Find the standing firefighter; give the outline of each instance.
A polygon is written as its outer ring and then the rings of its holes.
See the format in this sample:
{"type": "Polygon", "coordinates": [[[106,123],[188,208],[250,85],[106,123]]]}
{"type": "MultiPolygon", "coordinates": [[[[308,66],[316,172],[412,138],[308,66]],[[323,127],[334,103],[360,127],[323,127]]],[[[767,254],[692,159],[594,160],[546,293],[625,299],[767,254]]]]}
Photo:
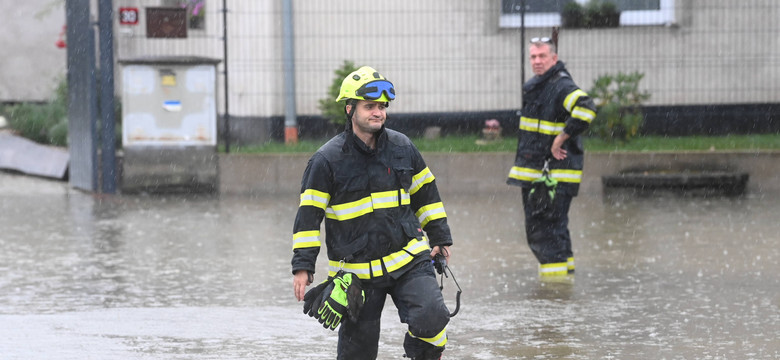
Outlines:
{"type": "Polygon", "coordinates": [[[556,47],[550,38],[532,38],[530,46],[530,61],[535,75],[523,85],[522,109],[519,127],[517,152],[514,165],[509,174],[507,184],[521,186],[524,209],[527,243],[540,264],[540,276],[563,275],[574,271],[574,260],[568,226],[568,214],[572,198],[577,195],[582,176],[583,164],[583,147],[580,135],[588,128],[596,113],[595,105],[589,96],[576,85],[562,62],[558,61],[556,47]]]}
{"type": "Polygon", "coordinates": [[[321,147],[311,158],[303,175],[299,209],[294,223],[292,268],[296,299],[304,301],[304,312],[318,319],[324,327],[333,330],[339,325],[338,359],[376,359],[380,330],[380,317],[388,293],[393,299],[402,322],[409,326],[404,341],[405,356],[415,359],[439,359],[447,341],[446,326],[449,320],[449,313],[436,280],[431,258],[440,253],[448,258],[452,240],[446,216],[433,175],[413,143],[404,135],[384,127],[389,102],[395,99],[395,90],[392,84],[371,67],[361,67],[343,80],[337,102],[346,99],[345,110],[347,121],[346,129],[321,147]],[[329,261],[328,279],[305,293],[306,286],[312,283],[316,259],[321,248],[320,225],[325,217],[326,244],[329,261]]]}

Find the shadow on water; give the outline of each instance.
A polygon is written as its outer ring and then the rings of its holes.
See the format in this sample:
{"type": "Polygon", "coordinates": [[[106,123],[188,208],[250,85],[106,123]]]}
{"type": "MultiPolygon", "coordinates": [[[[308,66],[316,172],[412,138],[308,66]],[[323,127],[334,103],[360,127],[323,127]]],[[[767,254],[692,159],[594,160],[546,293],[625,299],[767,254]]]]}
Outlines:
{"type": "MultiPolygon", "coordinates": [[[[48,181],[0,173],[0,229],[0,351],[4,358],[201,359],[333,359],[337,336],[301,313],[301,305],[293,300],[290,269],[291,231],[297,205],[296,194],[248,197],[190,196],[121,196],[97,198],[48,181]]],[[[537,277],[537,265],[525,243],[519,194],[510,190],[491,195],[443,194],[455,241],[451,266],[463,290],[461,312],[451,321],[446,357],[458,359],[618,359],[629,358],[686,359],[777,358],[780,354],[780,296],[778,231],[776,194],[747,194],[736,197],[681,196],[676,193],[581,195],[572,204],[570,227],[577,266],[576,275],[542,281],[537,277]]],[[[390,303],[384,317],[379,359],[401,359],[404,329],[390,303]]],[[[445,302],[453,309],[456,288],[452,280],[444,279],[445,302]]],[[[324,250],[317,267],[324,270],[324,250]]]]}

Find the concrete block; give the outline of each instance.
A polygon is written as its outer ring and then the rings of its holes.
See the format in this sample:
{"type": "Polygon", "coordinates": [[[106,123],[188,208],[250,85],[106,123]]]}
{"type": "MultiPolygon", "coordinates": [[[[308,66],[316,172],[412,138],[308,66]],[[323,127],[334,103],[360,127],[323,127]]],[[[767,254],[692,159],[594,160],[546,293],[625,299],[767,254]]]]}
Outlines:
{"type": "Polygon", "coordinates": [[[209,193],[216,192],[218,179],[218,159],[215,146],[135,146],[125,148],[122,166],[121,190],[125,193],[150,192],[152,193],[183,192],[209,193]]]}

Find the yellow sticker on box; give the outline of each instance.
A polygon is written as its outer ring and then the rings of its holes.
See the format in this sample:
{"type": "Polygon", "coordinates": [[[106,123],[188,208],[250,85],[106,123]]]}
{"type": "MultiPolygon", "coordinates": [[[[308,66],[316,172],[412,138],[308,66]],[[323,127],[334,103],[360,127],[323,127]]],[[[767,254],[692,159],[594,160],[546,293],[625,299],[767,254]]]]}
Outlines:
{"type": "Polygon", "coordinates": [[[176,79],[175,75],[163,75],[161,81],[163,86],[176,86],[176,79]]]}

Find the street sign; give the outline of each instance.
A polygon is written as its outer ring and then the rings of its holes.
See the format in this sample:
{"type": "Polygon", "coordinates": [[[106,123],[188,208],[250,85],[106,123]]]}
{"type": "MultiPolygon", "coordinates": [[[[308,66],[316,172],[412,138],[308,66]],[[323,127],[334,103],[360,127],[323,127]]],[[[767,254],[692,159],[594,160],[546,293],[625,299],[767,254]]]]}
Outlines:
{"type": "Polygon", "coordinates": [[[119,10],[119,17],[120,25],[138,25],[138,15],[139,13],[138,8],[130,7],[120,7],[119,10]]]}

